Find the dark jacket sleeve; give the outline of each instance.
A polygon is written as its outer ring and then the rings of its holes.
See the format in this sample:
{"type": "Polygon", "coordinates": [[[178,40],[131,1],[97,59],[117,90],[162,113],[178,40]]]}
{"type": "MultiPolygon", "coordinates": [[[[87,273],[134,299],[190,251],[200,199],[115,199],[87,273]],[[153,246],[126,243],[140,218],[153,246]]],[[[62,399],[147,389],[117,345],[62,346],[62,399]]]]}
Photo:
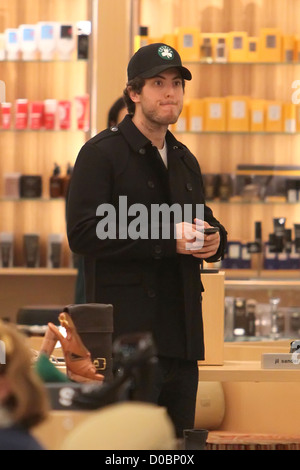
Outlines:
{"type": "Polygon", "coordinates": [[[227,245],[227,232],[224,227],[213,215],[212,211],[209,207],[205,205],[205,210],[204,208],[205,214],[204,219],[210,224],[208,225],[214,226],[219,228],[220,238],[220,243],[219,248],[216,254],[213,256],[205,259],[208,263],[217,261],[221,259],[223,259],[224,255],[227,245]]]}
{"type": "Polygon", "coordinates": [[[204,219],[209,225],[214,226],[219,228],[220,238],[220,244],[218,250],[216,254],[210,257],[205,259],[206,262],[214,262],[223,259],[227,245],[227,232],[223,225],[215,218],[213,212],[210,207],[206,206],[205,197],[204,185],[200,166],[198,161],[194,155],[189,152],[190,160],[190,164],[194,171],[196,171],[198,175],[201,194],[201,197],[204,202],[204,219]]]}
{"type": "Polygon", "coordinates": [[[174,236],[169,239],[151,240],[151,237],[134,240],[127,237],[123,239],[119,236],[118,220],[112,219],[112,226],[116,221],[116,238],[109,237],[102,239],[97,236],[97,226],[103,219],[103,214],[96,215],[99,205],[110,204],[113,211],[113,191],[116,174],[111,155],[92,143],[87,143],[82,148],[76,160],[70,184],[67,205],[67,232],[70,248],[74,252],[86,256],[90,256],[103,259],[113,259],[118,260],[151,258],[155,257],[176,256],[176,240],[174,236]]]}

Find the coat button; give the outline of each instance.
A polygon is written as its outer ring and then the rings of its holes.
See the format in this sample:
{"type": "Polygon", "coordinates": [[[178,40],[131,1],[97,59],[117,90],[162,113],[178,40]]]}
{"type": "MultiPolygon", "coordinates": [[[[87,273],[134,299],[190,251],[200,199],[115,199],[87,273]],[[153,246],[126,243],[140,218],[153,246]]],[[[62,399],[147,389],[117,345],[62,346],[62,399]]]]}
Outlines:
{"type": "Polygon", "coordinates": [[[144,155],[146,154],[146,150],[144,148],[140,148],[142,149],[139,149],[139,154],[144,155]]]}
{"type": "Polygon", "coordinates": [[[147,184],[150,189],[154,189],[155,187],[155,183],[151,180],[150,179],[147,183],[147,184]]]}
{"type": "Polygon", "coordinates": [[[193,188],[191,183],[187,183],[186,185],[186,189],[189,191],[192,191],[193,188]]]}
{"type": "Polygon", "coordinates": [[[118,131],[118,127],[114,126],[109,129],[114,132],[118,131]]]}
{"type": "Polygon", "coordinates": [[[159,245],[155,245],[153,249],[154,257],[154,259],[160,259],[162,254],[162,247],[159,245]]]}
{"type": "Polygon", "coordinates": [[[162,249],[160,245],[156,245],[155,244],[154,249],[155,254],[161,254],[162,250],[162,249]]]}
{"type": "Polygon", "coordinates": [[[150,288],[149,288],[147,292],[149,298],[154,298],[156,295],[156,293],[154,289],[150,288]]]}

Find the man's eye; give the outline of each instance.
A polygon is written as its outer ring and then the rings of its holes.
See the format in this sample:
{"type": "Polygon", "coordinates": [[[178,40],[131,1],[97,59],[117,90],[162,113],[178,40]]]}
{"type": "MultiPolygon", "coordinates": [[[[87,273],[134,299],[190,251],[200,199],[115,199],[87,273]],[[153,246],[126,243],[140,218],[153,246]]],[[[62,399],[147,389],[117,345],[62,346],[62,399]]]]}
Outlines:
{"type": "Polygon", "coordinates": [[[157,80],[153,83],[155,83],[155,85],[159,86],[163,83],[162,82],[161,80],[157,80]]]}

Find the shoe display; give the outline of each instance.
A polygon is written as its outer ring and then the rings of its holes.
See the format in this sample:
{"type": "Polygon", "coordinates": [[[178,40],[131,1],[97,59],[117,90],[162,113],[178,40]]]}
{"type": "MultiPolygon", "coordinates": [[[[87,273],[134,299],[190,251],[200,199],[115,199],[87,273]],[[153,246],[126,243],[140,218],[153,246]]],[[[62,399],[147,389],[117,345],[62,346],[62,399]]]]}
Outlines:
{"type": "Polygon", "coordinates": [[[66,312],[62,312],[59,316],[60,325],[66,329],[66,337],[64,337],[57,327],[52,323],[48,323],[48,327],[41,346],[40,354],[44,353],[49,357],[52,353],[57,341],[59,341],[64,355],[67,372],[68,377],[72,380],[78,382],[103,381],[105,377],[101,374],[98,374],[96,369],[91,360],[91,355],[90,353],[83,343],[70,316],[66,312]]]}

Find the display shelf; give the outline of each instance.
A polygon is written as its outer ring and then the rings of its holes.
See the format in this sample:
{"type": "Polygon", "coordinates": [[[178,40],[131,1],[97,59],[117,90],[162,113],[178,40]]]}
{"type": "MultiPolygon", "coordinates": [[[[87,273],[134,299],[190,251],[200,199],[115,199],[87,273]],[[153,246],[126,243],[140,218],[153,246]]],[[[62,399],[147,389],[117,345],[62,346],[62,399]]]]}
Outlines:
{"type": "Polygon", "coordinates": [[[300,270],[260,270],[260,271],[252,269],[239,269],[225,269],[225,286],[234,286],[240,284],[240,286],[245,285],[250,285],[249,283],[260,285],[266,285],[271,284],[277,287],[283,286],[284,288],[292,283],[292,285],[300,287],[300,270]]]}
{"type": "Polygon", "coordinates": [[[289,352],[290,340],[286,339],[282,339],[275,341],[270,339],[258,342],[238,342],[224,344],[224,356],[225,358],[223,366],[206,366],[199,363],[199,380],[208,381],[233,382],[300,382],[300,377],[299,370],[285,369],[263,369],[261,366],[261,356],[265,353],[285,353],[289,352]]]}
{"type": "Polygon", "coordinates": [[[16,267],[11,268],[0,268],[0,276],[57,276],[77,276],[77,270],[72,268],[59,268],[55,269],[45,268],[36,268],[16,267]]]}
{"type": "Polygon", "coordinates": [[[27,133],[33,134],[37,133],[39,134],[43,133],[50,134],[64,133],[62,134],[69,133],[79,133],[84,134],[88,132],[90,132],[79,129],[71,129],[73,128],[67,129],[57,129],[51,130],[41,129],[37,130],[31,129],[16,129],[12,128],[8,129],[1,129],[0,127],[0,134],[9,133],[11,132],[16,133],[26,134],[27,133]]]}
{"type": "Polygon", "coordinates": [[[0,65],[3,64],[11,63],[16,64],[31,64],[35,63],[40,64],[45,64],[62,63],[66,64],[67,63],[74,64],[72,63],[84,62],[88,62],[88,59],[77,59],[63,60],[59,59],[43,60],[23,60],[19,59],[17,60],[13,60],[3,59],[5,60],[0,60],[0,65]]]}
{"type": "MultiPolygon", "coordinates": [[[[67,267],[69,262],[69,249],[66,234],[65,207],[65,198],[50,198],[50,181],[55,164],[60,165],[62,178],[66,177],[68,165],[73,165],[81,147],[91,135],[91,131],[78,129],[74,97],[90,94],[91,99],[95,88],[92,67],[96,66],[96,60],[93,56],[93,36],[91,36],[88,59],[78,59],[77,54],[77,44],[75,40],[73,54],[64,61],[57,54],[50,60],[42,60],[38,57],[34,60],[0,60],[0,77],[6,84],[6,101],[12,103],[13,108],[17,99],[26,98],[29,102],[53,99],[60,101],[66,100],[71,103],[70,128],[62,130],[58,125],[54,130],[38,129],[14,129],[14,111],[11,116],[12,120],[10,129],[0,129],[1,148],[0,165],[0,205],[1,209],[0,232],[12,232],[14,236],[14,257],[16,266],[22,266],[23,256],[23,234],[28,233],[38,233],[41,241],[41,266],[46,266],[46,256],[48,235],[55,233],[63,234],[62,265],[67,267]],[[42,192],[40,198],[11,198],[5,196],[5,183],[4,174],[18,173],[22,175],[39,175],[42,179],[42,192]]],[[[46,0],[40,0],[37,7],[35,0],[29,0],[25,2],[0,0],[0,9],[2,13],[0,20],[0,32],[4,32],[6,28],[17,28],[23,24],[36,24],[41,21],[53,21],[75,25],[80,21],[91,21],[93,30],[94,19],[94,5],[92,0],[72,0],[72,9],[68,0],[54,0],[50,3],[46,0]]],[[[41,268],[36,270],[13,268],[12,271],[1,269],[1,275],[9,277],[18,276],[45,276],[51,275],[60,276],[65,272],[60,269],[49,270],[41,268]]]]}
{"type": "Polygon", "coordinates": [[[0,200],[1,203],[30,203],[35,202],[40,203],[59,202],[66,202],[65,198],[61,197],[55,198],[45,198],[47,197],[39,198],[15,198],[1,197],[0,200]]]}
{"type": "Polygon", "coordinates": [[[230,200],[228,201],[214,200],[210,200],[206,202],[210,205],[214,204],[221,205],[225,204],[236,205],[289,205],[287,206],[299,205],[299,201],[295,202],[283,201],[235,201],[230,200]]]}
{"type": "Polygon", "coordinates": [[[228,66],[232,65],[251,66],[280,66],[278,65],[287,66],[300,66],[300,62],[258,62],[260,61],[254,62],[219,62],[211,61],[213,62],[191,61],[183,61],[185,65],[214,66],[228,66]]]}
{"type": "Polygon", "coordinates": [[[199,381],[205,381],[234,382],[300,382],[300,377],[299,370],[285,370],[263,369],[262,370],[260,361],[224,361],[224,365],[220,366],[199,366],[199,381]]]}
{"type": "MultiPolygon", "coordinates": [[[[295,272],[295,278],[290,278],[284,279],[286,274],[281,271],[279,279],[272,278],[266,279],[259,278],[239,279],[227,279],[225,282],[225,288],[234,288],[249,289],[253,288],[258,289],[277,289],[281,290],[292,289],[300,289],[300,279],[297,279],[296,278],[296,272],[299,278],[299,271],[295,272]]],[[[241,277],[240,273],[238,277],[241,277]]]]}
{"type": "Polygon", "coordinates": [[[176,130],[174,133],[180,135],[188,134],[193,135],[199,136],[204,135],[226,135],[230,136],[235,135],[245,135],[249,136],[253,135],[270,136],[278,135],[279,136],[283,135],[288,136],[299,136],[300,132],[266,132],[244,131],[203,131],[199,132],[186,130],[187,131],[181,131],[176,130]]]}
{"type": "MultiPolygon", "coordinates": [[[[299,202],[277,201],[237,201],[223,201],[213,200],[211,201],[207,201],[210,206],[214,204],[219,205],[259,205],[299,205],[299,202]]],[[[18,198],[0,197],[0,203],[11,202],[18,203],[33,202],[37,202],[46,203],[55,201],[58,202],[65,202],[65,199],[62,197],[54,198],[50,198],[45,197],[41,198],[18,198]]]]}

